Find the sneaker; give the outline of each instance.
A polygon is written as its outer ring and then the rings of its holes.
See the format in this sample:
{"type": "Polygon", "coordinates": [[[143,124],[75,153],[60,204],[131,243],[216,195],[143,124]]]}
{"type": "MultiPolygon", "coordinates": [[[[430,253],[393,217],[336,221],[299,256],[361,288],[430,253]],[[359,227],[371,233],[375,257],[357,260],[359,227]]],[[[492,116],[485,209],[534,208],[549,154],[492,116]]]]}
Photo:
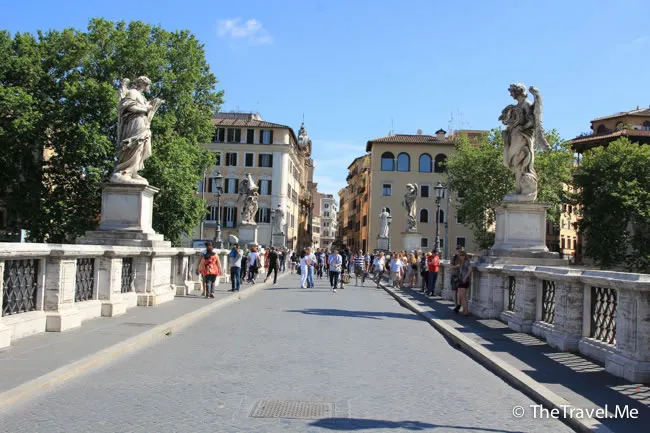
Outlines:
{"type": "Polygon", "coordinates": [[[215,298],[214,294],[210,294],[209,298],[210,297],[211,298],[215,298]]]}
{"type": "Polygon", "coordinates": [[[274,282],[273,285],[277,285],[277,282],[274,282]]]}
{"type": "Polygon", "coordinates": [[[335,289],[333,289],[333,292],[335,293],[338,291],[335,289]]]}

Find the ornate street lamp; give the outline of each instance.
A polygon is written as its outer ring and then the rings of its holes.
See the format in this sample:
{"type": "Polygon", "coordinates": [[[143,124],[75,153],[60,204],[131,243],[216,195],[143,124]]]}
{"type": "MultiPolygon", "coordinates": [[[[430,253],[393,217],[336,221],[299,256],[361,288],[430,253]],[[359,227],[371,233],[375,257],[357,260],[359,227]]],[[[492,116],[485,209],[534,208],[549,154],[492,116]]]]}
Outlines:
{"type": "Polygon", "coordinates": [[[215,192],[217,199],[217,219],[214,240],[214,246],[216,249],[220,249],[223,247],[223,243],[221,235],[221,213],[220,198],[223,193],[223,177],[219,171],[214,178],[216,185],[215,192]]]}
{"type": "Polygon", "coordinates": [[[434,188],[435,195],[436,199],[437,210],[436,215],[436,230],[434,251],[440,251],[439,223],[440,221],[440,202],[442,198],[444,198],[445,187],[439,180],[437,184],[434,188]]]}

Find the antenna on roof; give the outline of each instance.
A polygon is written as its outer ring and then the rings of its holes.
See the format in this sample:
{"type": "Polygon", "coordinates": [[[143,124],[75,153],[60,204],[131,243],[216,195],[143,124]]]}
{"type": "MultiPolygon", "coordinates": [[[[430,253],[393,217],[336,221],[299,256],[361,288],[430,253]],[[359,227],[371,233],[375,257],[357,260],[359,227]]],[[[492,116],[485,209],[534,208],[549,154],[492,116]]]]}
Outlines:
{"type": "Polygon", "coordinates": [[[454,122],[453,112],[450,112],[450,119],[448,123],[448,130],[450,131],[450,135],[453,131],[453,120],[454,122]]]}
{"type": "Polygon", "coordinates": [[[393,118],[391,115],[391,131],[390,135],[392,136],[394,132],[394,125],[393,118]]]}
{"type": "Polygon", "coordinates": [[[422,135],[422,133],[423,133],[421,129],[418,129],[417,131],[417,135],[422,135]]]}

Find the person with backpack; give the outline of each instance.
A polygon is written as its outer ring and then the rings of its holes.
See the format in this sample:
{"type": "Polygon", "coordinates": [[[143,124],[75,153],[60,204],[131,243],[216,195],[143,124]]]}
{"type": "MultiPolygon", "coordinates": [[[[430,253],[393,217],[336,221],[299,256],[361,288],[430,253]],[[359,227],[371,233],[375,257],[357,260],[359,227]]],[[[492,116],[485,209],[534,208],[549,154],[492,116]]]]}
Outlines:
{"type": "Polygon", "coordinates": [[[218,256],[214,250],[211,241],[206,241],[206,250],[199,262],[197,272],[202,275],[206,284],[205,298],[214,298],[214,290],[217,277],[222,275],[221,263],[218,256]]]}
{"type": "Polygon", "coordinates": [[[272,272],[274,273],[274,277],[273,284],[276,285],[277,283],[277,277],[279,266],[279,260],[278,253],[276,252],[274,247],[270,247],[268,254],[267,265],[267,273],[266,277],[264,281],[266,283],[272,272]]]}
{"type": "Polygon", "coordinates": [[[241,282],[241,273],[242,261],[243,255],[239,248],[240,247],[236,243],[229,254],[230,267],[231,287],[230,291],[234,292],[240,290],[241,282]]]}

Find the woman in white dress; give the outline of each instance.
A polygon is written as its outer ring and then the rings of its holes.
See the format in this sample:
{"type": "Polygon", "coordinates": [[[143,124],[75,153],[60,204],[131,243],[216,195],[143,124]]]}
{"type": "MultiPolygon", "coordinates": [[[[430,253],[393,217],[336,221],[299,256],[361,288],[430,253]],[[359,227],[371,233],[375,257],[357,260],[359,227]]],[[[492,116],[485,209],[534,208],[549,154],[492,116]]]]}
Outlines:
{"type": "Polygon", "coordinates": [[[302,250],[300,254],[300,260],[301,282],[301,288],[306,288],[307,279],[308,275],[308,269],[310,261],[309,256],[306,251],[307,250],[302,250]]]}

